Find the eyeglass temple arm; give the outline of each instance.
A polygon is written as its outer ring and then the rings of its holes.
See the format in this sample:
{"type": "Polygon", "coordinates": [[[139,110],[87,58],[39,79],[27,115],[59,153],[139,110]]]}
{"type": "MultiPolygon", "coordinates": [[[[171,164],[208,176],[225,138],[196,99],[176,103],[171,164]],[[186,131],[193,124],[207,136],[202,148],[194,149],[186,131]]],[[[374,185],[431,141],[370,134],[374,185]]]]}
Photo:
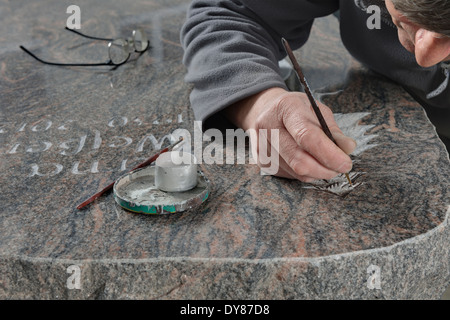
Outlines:
{"type": "Polygon", "coordinates": [[[114,41],[114,39],[101,38],[97,37],[89,36],[82,33],[76,30],[72,29],[71,29],[66,26],[65,29],[67,30],[75,33],[86,38],[93,39],[93,40],[110,41],[114,41]]]}
{"type": "Polygon", "coordinates": [[[58,63],[46,61],[39,58],[27,49],[24,47],[20,45],[20,48],[34,58],[40,62],[46,64],[50,65],[63,66],[99,66],[112,65],[116,66],[111,61],[104,63],[58,63]]]}
{"type": "MultiPolygon", "coordinates": [[[[86,35],[76,30],[72,29],[71,29],[66,26],[65,29],[69,31],[71,31],[79,35],[90,39],[97,40],[106,41],[110,41],[110,42],[114,41],[114,39],[110,39],[104,38],[94,37],[86,35]]],[[[141,51],[135,51],[141,53],[147,51],[150,46],[150,41],[147,40],[147,46],[145,50],[141,51]]]]}

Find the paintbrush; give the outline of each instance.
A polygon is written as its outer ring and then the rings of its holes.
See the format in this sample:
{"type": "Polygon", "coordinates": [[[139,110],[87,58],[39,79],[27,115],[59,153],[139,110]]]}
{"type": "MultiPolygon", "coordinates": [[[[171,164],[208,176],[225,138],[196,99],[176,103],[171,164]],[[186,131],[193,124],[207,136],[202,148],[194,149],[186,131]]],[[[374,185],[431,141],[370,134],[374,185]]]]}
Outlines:
{"type": "MultiPolygon", "coordinates": [[[[157,153],[131,170],[130,171],[130,172],[138,169],[143,168],[153,163],[161,154],[171,150],[177,145],[184,140],[182,136],[178,141],[165,148],[161,150],[157,153]]],[[[88,205],[101,196],[112,189],[114,185],[115,181],[114,181],[106,187],[99,192],[95,194],[77,206],[77,209],[81,209],[88,205]]]]}
{"type": "MultiPolygon", "coordinates": [[[[286,39],[282,38],[282,43],[293,65],[295,71],[302,85],[309,100],[316,115],[323,130],[329,139],[333,142],[339,147],[337,143],[333,137],[320,110],[314,97],[311,91],[308,83],[303,73],[301,68],[296,59],[291,49],[289,44],[286,39]]],[[[352,186],[352,183],[348,173],[344,173],[350,185],[352,186]]]]}

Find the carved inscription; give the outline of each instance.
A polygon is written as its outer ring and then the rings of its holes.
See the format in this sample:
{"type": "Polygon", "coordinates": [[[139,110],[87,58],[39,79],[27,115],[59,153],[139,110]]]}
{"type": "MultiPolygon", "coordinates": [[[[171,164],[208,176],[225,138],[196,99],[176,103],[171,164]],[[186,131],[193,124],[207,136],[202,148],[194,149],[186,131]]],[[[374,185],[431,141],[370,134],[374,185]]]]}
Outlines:
{"type": "Polygon", "coordinates": [[[78,121],[69,119],[61,122],[45,117],[34,121],[18,123],[10,123],[6,122],[0,123],[0,136],[2,143],[1,151],[2,157],[9,161],[15,161],[15,157],[27,158],[25,171],[22,167],[20,172],[26,172],[27,177],[52,177],[68,171],[72,175],[94,174],[107,171],[124,171],[129,170],[130,162],[127,158],[117,160],[116,168],[106,167],[100,159],[92,159],[92,154],[97,155],[104,149],[106,153],[115,150],[119,152],[126,149],[135,158],[140,158],[144,159],[148,157],[148,152],[160,149],[171,142],[171,134],[158,134],[160,127],[170,123],[179,124],[183,122],[183,114],[178,114],[169,119],[147,121],[138,117],[130,118],[123,116],[118,116],[108,120],[92,129],[82,127],[78,121]],[[137,138],[123,133],[126,126],[133,127],[145,126],[151,132],[137,138]],[[46,161],[47,158],[57,159],[54,161],[46,161]],[[105,131],[109,131],[107,137],[103,136],[105,131]],[[52,157],[41,157],[50,153],[52,157]],[[84,154],[89,160],[84,161],[84,154]]]}

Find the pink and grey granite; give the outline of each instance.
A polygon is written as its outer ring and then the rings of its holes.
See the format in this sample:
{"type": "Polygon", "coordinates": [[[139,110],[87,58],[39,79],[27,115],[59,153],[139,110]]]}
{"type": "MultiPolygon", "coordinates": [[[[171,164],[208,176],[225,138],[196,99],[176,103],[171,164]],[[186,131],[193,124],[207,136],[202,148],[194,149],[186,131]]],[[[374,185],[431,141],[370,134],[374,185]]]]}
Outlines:
{"type": "Polygon", "coordinates": [[[67,1],[0,1],[0,57],[0,155],[1,183],[0,204],[0,299],[398,299],[438,299],[450,281],[449,156],[421,107],[396,84],[361,67],[347,56],[335,35],[324,32],[337,28],[333,17],[316,27],[308,46],[296,53],[308,66],[304,70],[312,86],[322,92],[321,99],[338,113],[368,113],[358,124],[371,126],[366,134],[377,136],[370,142],[377,145],[358,155],[354,170],[367,173],[359,178],[361,185],[344,198],[304,187],[300,182],[260,175],[259,169],[253,164],[219,165],[202,164],[201,169],[213,185],[210,199],[197,209],[174,215],[154,216],[132,214],[117,206],[111,194],[101,198],[85,210],[79,211],[76,206],[160,148],[169,144],[169,135],[176,129],[193,130],[194,117],[189,105],[190,86],[184,83],[185,70],[181,63],[182,49],[179,44],[179,32],[189,0],[117,1],[80,1],[82,30],[86,34],[108,37],[125,37],[137,26],[147,31],[151,44],[150,51],[115,70],[104,68],[67,68],[42,65],[19,49],[23,45],[47,60],[71,62],[107,61],[106,44],[87,40],[65,31],[67,1]],[[79,288],[74,280],[80,270],[79,288]]]}

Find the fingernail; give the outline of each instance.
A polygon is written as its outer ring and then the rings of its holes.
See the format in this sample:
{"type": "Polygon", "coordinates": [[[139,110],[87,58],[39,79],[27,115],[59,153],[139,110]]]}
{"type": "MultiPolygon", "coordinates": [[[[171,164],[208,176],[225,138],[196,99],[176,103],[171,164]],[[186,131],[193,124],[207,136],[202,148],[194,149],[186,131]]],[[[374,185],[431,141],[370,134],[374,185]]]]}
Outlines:
{"type": "Polygon", "coordinates": [[[354,151],[357,145],[356,139],[355,141],[353,138],[347,137],[350,142],[351,146],[351,151],[347,153],[350,153],[354,151]]]}
{"type": "Polygon", "coordinates": [[[354,139],[343,134],[339,132],[337,132],[332,134],[341,149],[348,154],[352,153],[355,149],[357,145],[357,143],[354,139]]]}

